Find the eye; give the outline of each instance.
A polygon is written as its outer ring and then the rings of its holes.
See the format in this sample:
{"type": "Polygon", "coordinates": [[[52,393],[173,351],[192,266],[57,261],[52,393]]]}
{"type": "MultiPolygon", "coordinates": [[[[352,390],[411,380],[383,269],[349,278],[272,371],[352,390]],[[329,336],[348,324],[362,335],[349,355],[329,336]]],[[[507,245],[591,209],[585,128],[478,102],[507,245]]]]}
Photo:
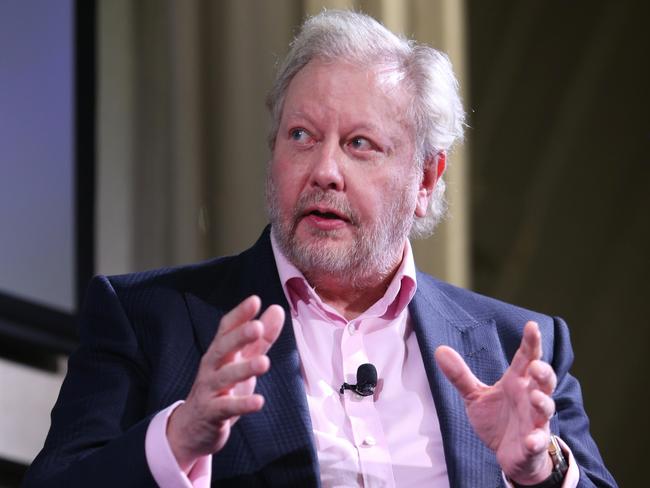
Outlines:
{"type": "Polygon", "coordinates": [[[306,143],[308,142],[310,138],[310,134],[305,129],[301,128],[294,128],[296,129],[292,129],[289,133],[290,138],[294,141],[301,143],[306,143]]]}
{"type": "Polygon", "coordinates": [[[351,139],[349,143],[354,150],[365,151],[373,150],[374,146],[369,140],[360,136],[358,136],[351,139]]]}

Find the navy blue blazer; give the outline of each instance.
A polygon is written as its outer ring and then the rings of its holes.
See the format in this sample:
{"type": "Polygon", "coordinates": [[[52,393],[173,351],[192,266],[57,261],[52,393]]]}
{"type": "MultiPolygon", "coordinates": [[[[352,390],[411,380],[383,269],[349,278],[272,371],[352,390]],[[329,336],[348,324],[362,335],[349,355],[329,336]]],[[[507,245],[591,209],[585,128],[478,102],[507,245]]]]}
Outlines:
{"type": "MultiPolygon", "coordinates": [[[[190,266],[112,277],[95,277],[90,284],[80,324],[80,348],[70,357],[68,372],[52,414],[52,425],[44,446],[28,471],[24,486],[99,487],[155,487],[144,453],[146,429],[153,415],[189,393],[201,357],[215,335],[221,316],[250,294],[260,295],[264,307],[276,303],[284,307],[287,318],[280,336],[269,352],[272,369],[257,381],[257,391],[267,399],[261,412],[242,417],[235,425],[225,448],[213,457],[213,486],[319,486],[319,468],[288,305],[278,277],[267,228],[255,246],[239,255],[190,266]]],[[[551,429],[569,445],[580,467],[580,487],[615,486],[588,431],[588,420],[584,411],[578,382],[568,373],[573,357],[567,328],[563,321],[516,307],[449,285],[418,271],[418,289],[409,307],[439,419],[451,487],[503,487],[496,456],[477,439],[466,417],[463,401],[437,368],[432,355],[438,346],[445,343],[460,352],[476,375],[485,383],[493,383],[503,374],[519,343],[525,321],[536,320],[542,332],[544,357],[555,369],[559,381],[554,397],[558,411],[551,421],[551,429]]]]}

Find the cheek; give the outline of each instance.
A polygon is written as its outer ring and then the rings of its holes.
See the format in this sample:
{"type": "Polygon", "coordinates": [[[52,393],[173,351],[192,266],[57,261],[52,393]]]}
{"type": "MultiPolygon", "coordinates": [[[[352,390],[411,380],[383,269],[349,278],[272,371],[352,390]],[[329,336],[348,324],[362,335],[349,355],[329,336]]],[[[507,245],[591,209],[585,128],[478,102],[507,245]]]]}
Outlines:
{"type": "Polygon", "coordinates": [[[346,197],[349,203],[362,220],[376,220],[385,214],[395,196],[392,182],[381,180],[372,180],[365,171],[356,182],[355,186],[348,183],[346,197]]]}
{"type": "Polygon", "coordinates": [[[418,199],[418,184],[414,177],[400,176],[390,180],[383,191],[383,197],[380,201],[385,213],[392,213],[399,212],[405,218],[415,213],[417,209],[418,199]]]}
{"type": "Polygon", "coordinates": [[[275,195],[276,205],[285,213],[292,210],[299,197],[301,189],[300,184],[300,176],[295,173],[295,166],[293,166],[294,170],[292,172],[292,165],[283,163],[280,161],[273,161],[271,168],[271,176],[275,191],[275,195]]]}
{"type": "Polygon", "coordinates": [[[299,177],[295,173],[288,171],[283,171],[281,167],[275,175],[276,188],[278,189],[278,198],[283,199],[290,198],[299,191],[299,177]]]}

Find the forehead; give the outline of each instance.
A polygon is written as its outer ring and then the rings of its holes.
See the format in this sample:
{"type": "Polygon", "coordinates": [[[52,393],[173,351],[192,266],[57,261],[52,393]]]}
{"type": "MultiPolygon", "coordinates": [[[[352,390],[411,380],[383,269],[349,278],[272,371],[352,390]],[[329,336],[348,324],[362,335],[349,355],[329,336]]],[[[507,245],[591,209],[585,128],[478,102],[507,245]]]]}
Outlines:
{"type": "Polygon", "coordinates": [[[289,85],[284,103],[283,118],[294,116],[305,116],[336,120],[340,123],[361,123],[370,124],[388,129],[408,130],[407,116],[411,98],[405,87],[400,74],[394,70],[375,67],[358,66],[345,61],[327,61],[318,59],[311,61],[295,75],[289,85]]]}

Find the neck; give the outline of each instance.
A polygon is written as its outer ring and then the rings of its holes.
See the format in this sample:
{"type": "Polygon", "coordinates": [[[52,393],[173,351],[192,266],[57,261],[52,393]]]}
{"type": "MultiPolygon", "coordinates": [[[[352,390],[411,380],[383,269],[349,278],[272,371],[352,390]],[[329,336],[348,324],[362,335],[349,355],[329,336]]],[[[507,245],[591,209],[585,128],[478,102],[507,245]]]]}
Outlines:
{"type": "Polygon", "coordinates": [[[320,272],[303,274],[321,299],[340,313],[348,321],[359,316],[385,295],[387,289],[395,275],[401,262],[400,258],[388,273],[384,273],[363,279],[351,280],[349,276],[336,276],[320,272]]]}

